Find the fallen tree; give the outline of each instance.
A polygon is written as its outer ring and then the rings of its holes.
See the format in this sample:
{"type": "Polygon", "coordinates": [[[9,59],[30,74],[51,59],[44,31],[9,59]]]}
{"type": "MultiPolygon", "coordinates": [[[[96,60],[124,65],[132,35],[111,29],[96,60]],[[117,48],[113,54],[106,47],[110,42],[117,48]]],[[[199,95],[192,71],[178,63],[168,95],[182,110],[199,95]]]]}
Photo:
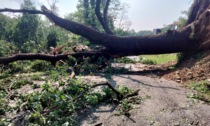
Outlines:
{"type": "Polygon", "coordinates": [[[98,57],[103,56],[107,56],[104,53],[100,52],[91,51],[89,52],[84,52],[72,53],[64,54],[54,55],[48,54],[32,53],[26,53],[16,54],[12,56],[4,57],[0,57],[0,64],[5,64],[19,60],[43,60],[51,62],[54,66],[56,62],[60,60],[64,60],[68,59],[68,57],[69,55],[77,58],[85,56],[94,56],[98,57]]]}
{"type": "MultiPolygon", "coordinates": [[[[54,14],[43,5],[41,11],[37,10],[24,10],[4,9],[0,9],[0,12],[12,12],[34,14],[40,14],[44,15],[51,21],[57,25],[75,34],[80,35],[88,39],[93,44],[97,44],[106,47],[98,53],[111,56],[116,56],[120,57],[125,56],[145,54],[156,54],[173,53],[180,52],[199,51],[209,49],[210,41],[209,37],[210,33],[210,0],[195,0],[190,10],[189,19],[185,26],[177,30],[173,31],[169,31],[165,33],[149,36],[141,36],[121,37],[104,33],[99,32],[91,28],[77,22],[72,21],[61,18],[54,14]]],[[[14,59],[9,61],[21,60],[29,59],[24,53],[20,59],[20,56],[15,56],[16,58],[7,57],[10,59],[4,58],[0,58],[0,63],[3,63],[7,60],[14,59]]],[[[57,62],[59,58],[66,56],[50,56],[48,55],[47,59],[51,57],[57,62]]],[[[34,54],[34,57],[31,53],[32,59],[39,59],[41,58],[36,56],[39,54],[34,54]]],[[[90,53],[87,52],[82,54],[84,55],[90,53]]],[[[42,58],[43,60],[46,58],[42,58]]],[[[97,52],[94,53],[97,54],[97,52]]]]}

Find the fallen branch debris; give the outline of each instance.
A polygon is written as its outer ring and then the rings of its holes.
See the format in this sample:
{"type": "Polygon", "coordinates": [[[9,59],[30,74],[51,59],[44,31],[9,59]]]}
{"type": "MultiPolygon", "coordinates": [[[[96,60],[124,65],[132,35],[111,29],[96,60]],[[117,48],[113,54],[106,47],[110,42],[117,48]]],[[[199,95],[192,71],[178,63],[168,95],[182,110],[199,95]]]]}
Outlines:
{"type": "MultiPolygon", "coordinates": [[[[117,96],[117,100],[120,101],[127,98],[131,97],[136,96],[138,95],[139,89],[138,89],[132,93],[130,94],[125,95],[125,96],[115,89],[110,83],[106,82],[105,83],[101,83],[93,85],[87,88],[76,97],[73,99],[73,102],[77,102],[78,98],[79,99],[84,95],[91,89],[101,86],[108,86],[117,96]]],[[[42,114],[46,115],[47,114],[52,111],[56,109],[58,106],[55,106],[51,108],[43,111],[42,114]]]]}
{"type": "Polygon", "coordinates": [[[93,88],[95,88],[99,86],[108,86],[117,96],[117,98],[119,101],[126,98],[132,97],[138,95],[139,89],[130,94],[124,96],[111,85],[111,84],[107,82],[105,83],[96,84],[86,89],[82,92],[81,93],[81,94],[77,96],[77,97],[72,100],[75,101],[79,99],[81,97],[88,91],[93,88]]]}
{"type": "Polygon", "coordinates": [[[91,51],[89,52],[83,52],[75,53],[63,54],[53,55],[49,54],[33,53],[24,53],[16,54],[12,56],[4,57],[0,57],[0,64],[7,64],[15,61],[24,60],[42,60],[51,62],[54,66],[56,62],[60,60],[67,60],[68,58],[68,56],[72,56],[76,58],[87,56],[93,56],[97,57],[104,56],[111,56],[108,54],[104,54],[103,52],[99,52],[91,51]]]}

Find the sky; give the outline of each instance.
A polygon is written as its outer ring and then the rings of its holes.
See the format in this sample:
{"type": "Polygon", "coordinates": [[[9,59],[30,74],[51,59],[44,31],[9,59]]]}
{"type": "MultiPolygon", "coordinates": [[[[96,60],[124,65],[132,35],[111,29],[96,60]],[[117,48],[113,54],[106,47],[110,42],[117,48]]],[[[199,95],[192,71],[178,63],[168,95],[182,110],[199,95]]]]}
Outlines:
{"type": "MultiPolygon", "coordinates": [[[[176,20],[182,15],[181,12],[185,10],[188,10],[193,0],[128,0],[121,0],[122,2],[126,2],[129,6],[127,14],[128,18],[131,23],[130,29],[134,29],[135,31],[144,30],[151,30],[155,28],[160,28],[164,26],[165,25],[173,23],[176,20]]],[[[59,15],[63,17],[65,15],[76,11],[77,0],[58,0],[59,15]]],[[[18,9],[22,1],[23,0],[0,0],[0,8],[7,8],[18,9]]],[[[38,9],[39,9],[41,5],[49,6],[48,5],[47,0],[31,0],[36,3],[38,9]]]]}

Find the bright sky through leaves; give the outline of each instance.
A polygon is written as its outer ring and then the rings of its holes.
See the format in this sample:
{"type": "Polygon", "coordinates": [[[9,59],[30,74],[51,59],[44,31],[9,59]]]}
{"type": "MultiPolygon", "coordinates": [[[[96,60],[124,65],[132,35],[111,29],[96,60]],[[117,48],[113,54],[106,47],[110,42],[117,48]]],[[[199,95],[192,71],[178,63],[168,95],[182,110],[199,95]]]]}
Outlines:
{"type": "MultiPolygon", "coordinates": [[[[151,30],[154,28],[159,28],[163,27],[164,24],[170,24],[181,16],[181,12],[188,9],[192,3],[193,0],[128,0],[121,0],[129,5],[128,13],[128,17],[132,24],[130,28],[131,29],[135,29],[136,31],[141,30],[151,30]]],[[[68,13],[76,11],[76,8],[77,0],[57,0],[59,1],[58,5],[59,9],[59,13],[62,17],[63,16],[68,13]]],[[[0,8],[19,8],[19,6],[22,0],[0,0],[0,8]]],[[[47,5],[47,0],[33,0],[39,9],[42,4],[47,5]]]]}

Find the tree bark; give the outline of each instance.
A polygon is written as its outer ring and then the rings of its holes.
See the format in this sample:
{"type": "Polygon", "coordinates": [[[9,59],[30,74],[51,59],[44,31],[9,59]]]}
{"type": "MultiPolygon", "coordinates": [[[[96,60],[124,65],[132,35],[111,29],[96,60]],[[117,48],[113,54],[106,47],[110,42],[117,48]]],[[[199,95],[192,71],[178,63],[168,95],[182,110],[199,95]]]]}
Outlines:
{"type": "Polygon", "coordinates": [[[105,13],[104,12],[104,17],[102,17],[100,10],[101,0],[96,0],[96,4],[95,11],[97,17],[100,23],[107,34],[113,35],[113,33],[110,29],[107,22],[107,13],[110,0],[107,0],[104,11],[105,13]]]}
{"type": "MultiPolygon", "coordinates": [[[[207,8],[203,11],[199,12],[199,16],[195,19],[191,23],[180,29],[176,31],[169,31],[166,33],[150,36],[141,36],[121,37],[98,32],[97,31],[82,24],[69,20],[63,19],[52,13],[47,9],[42,9],[42,11],[32,10],[28,10],[27,13],[34,14],[43,14],[53,22],[57,25],[71,32],[84,37],[90,40],[94,44],[98,44],[102,45],[106,47],[106,51],[104,53],[110,55],[127,56],[131,55],[150,54],[157,54],[170,53],[183,52],[199,50],[210,49],[203,46],[202,47],[202,43],[209,43],[210,29],[210,14],[209,10],[210,8],[209,3],[207,8]]],[[[0,12],[27,12],[25,10],[0,9],[0,12]]],[[[197,14],[193,10],[192,13],[197,14]]],[[[199,5],[200,8],[204,6],[199,5]]],[[[192,4],[198,5],[200,3],[196,4],[192,4]]],[[[204,0],[207,1],[209,0],[204,0]]],[[[198,6],[193,6],[196,7],[198,6]]]]}
{"type": "Polygon", "coordinates": [[[98,57],[105,56],[110,57],[109,55],[105,55],[103,52],[97,51],[90,51],[88,52],[73,53],[67,54],[52,55],[48,54],[32,53],[24,53],[18,54],[11,56],[4,57],[0,57],[0,64],[7,64],[15,61],[22,60],[42,60],[50,62],[51,62],[54,66],[56,62],[60,60],[67,60],[69,55],[74,57],[76,58],[80,58],[86,56],[93,56],[98,57]]]}
{"type": "Polygon", "coordinates": [[[189,14],[188,20],[186,24],[189,24],[198,19],[201,14],[207,9],[210,3],[210,0],[195,0],[190,9],[189,14]]]}
{"type": "Polygon", "coordinates": [[[106,3],[103,14],[104,14],[104,20],[107,25],[108,25],[108,20],[107,16],[109,7],[111,0],[107,0],[106,3]]]}
{"type": "Polygon", "coordinates": [[[27,54],[21,53],[23,54],[17,54],[12,56],[6,57],[1,57],[0,60],[0,64],[5,64],[19,60],[35,60],[35,59],[48,61],[52,63],[54,66],[56,62],[60,60],[68,59],[68,55],[55,55],[57,56],[46,54],[35,54],[31,53],[27,54]]]}

